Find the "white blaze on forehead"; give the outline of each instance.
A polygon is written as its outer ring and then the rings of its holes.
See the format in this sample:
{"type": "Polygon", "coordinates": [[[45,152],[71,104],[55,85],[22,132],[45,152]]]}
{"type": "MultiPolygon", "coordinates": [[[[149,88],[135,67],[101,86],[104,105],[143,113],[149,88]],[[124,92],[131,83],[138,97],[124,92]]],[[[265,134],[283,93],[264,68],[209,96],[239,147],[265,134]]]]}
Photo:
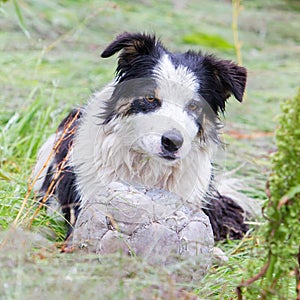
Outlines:
{"type": "Polygon", "coordinates": [[[182,105],[188,101],[193,99],[197,96],[197,92],[199,88],[199,83],[197,78],[193,72],[186,67],[182,65],[176,67],[172,62],[169,56],[166,53],[160,60],[154,70],[155,79],[158,85],[157,93],[158,93],[157,97],[164,101],[169,101],[177,104],[182,105]]]}

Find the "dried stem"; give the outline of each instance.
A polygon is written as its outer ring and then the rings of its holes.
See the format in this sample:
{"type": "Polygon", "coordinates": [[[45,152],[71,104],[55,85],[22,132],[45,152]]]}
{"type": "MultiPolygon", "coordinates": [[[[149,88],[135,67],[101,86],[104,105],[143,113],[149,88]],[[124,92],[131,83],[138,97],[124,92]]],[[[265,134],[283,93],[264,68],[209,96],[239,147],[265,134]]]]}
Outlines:
{"type": "Polygon", "coordinates": [[[242,8],[241,4],[241,0],[232,0],[233,11],[232,14],[232,26],[234,42],[236,53],[237,58],[239,66],[240,65],[242,65],[242,60],[241,47],[242,45],[240,41],[239,42],[238,31],[238,17],[240,12],[242,8]]]}
{"type": "MultiPolygon", "coordinates": [[[[24,210],[33,189],[35,184],[40,177],[44,171],[49,165],[53,156],[56,154],[62,143],[69,135],[74,133],[72,129],[70,130],[71,127],[78,117],[80,111],[78,110],[74,117],[68,122],[66,124],[62,133],[55,144],[51,151],[42,167],[32,180],[28,184],[28,190],[22,203],[22,205],[13,223],[13,227],[17,227],[18,222],[24,210]]],[[[68,158],[69,153],[67,156],[61,163],[57,168],[52,181],[49,186],[45,194],[41,200],[39,205],[30,220],[29,228],[30,227],[34,219],[49,197],[53,192],[58,178],[65,166],[68,158]]]]}
{"type": "Polygon", "coordinates": [[[256,275],[247,280],[248,281],[242,282],[240,283],[237,288],[236,291],[238,299],[238,300],[242,300],[243,299],[242,292],[242,287],[246,287],[248,286],[259,279],[266,274],[267,271],[269,267],[270,263],[270,255],[269,258],[267,262],[256,275]]]}

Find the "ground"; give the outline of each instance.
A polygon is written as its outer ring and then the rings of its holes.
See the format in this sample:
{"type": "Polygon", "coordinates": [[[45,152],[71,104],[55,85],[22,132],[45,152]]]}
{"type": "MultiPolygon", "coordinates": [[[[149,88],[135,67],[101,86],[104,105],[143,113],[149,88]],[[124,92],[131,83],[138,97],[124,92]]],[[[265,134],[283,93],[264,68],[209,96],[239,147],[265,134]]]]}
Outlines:
{"type": "MultiPolygon", "coordinates": [[[[31,221],[36,210],[31,193],[21,214],[16,218],[27,192],[28,183],[38,148],[53,131],[70,108],[87,102],[92,92],[99,89],[113,78],[116,58],[100,59],[100,52],[121,31],[136,31],[155,32],[171,50],[183,51],[191,48],[212,53],[222,58],[236,60],[231,24],[232,20],[232,7],[230,1],[139,1],[135,2],[119,1],[44,1],[8,1],[0,6],[0,90],[1,111],[0,116],[0,227],[2,244],[0,250],[0,299],[37,299],[42,295],[46,299],[62,298],[67,299],[105,298],[110,299],[192,299],[197,296],[202,299],[235,299],[235,290],[250,262],[259,258],[255,247],[262,241],[256,229],[263,220],[254,220],[252,235],[239,242],[228,241],[219,245],[229,256],[229,264],[219,267],[213,266],[209,274],[200,282],[190,282],[185,269],[178,273],[179,266],[171,268],[154,268],[137,259],[125,259],[117,255],[103,259],[82,255],[60,253],[54,242],[62,242],[64,229],[62,224],[48,218],[41,212],[31,221]],[[15,224],[27,227],[32,223],[31,232],[7,231],[15,219],[15,224]],[[19,11],[23,17],[23,21],[18,18],[19,11]]],[[[296,94],[300,76],[299,19],[300,6],[298,1],[266,0],[262,1],[242,1],[243,6],[239,16],[238,29],[243,65],[247,67],[249,76],[245,101],[241,104],[231,98],[224,119],[225,127],[223,137],[227,147],[218,156],[218,172],[221,173],[236,169],[234,176],[242,179],[247,187],[246,194],[263,202],[266,198],[264,188],[269,171],[269,156],[275,150],[274,138],[280,102],[296,94]]]]}

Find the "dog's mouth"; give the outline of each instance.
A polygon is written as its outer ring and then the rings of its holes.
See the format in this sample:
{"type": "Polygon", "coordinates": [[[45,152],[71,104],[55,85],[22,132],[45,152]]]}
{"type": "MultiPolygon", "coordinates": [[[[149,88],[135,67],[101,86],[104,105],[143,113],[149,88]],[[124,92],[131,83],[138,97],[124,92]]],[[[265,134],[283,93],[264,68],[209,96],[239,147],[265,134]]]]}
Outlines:
{"type": "Polygon", "coordinates": [[[152,157],[157,157],[166,161],[173,162],[182,158],[179,154],[179,151],[169,151],[165,149],[160,145],[159,146],[160,141],[159,139],[155,139],[156,137],[147,136],[142,138],[141,138],[134,148],[135,151],[144,155],[149,158],[152,157]]]}
{"type": "Polygon", "coordinates": [[[176,160],[180,158],[179,156],[176,156],[176,154],[172,152],[166,151],[162,151],[164,152],[161,152],[158,154],[159,156],[160,157],[170,161],[172,161],[176,160]]]}

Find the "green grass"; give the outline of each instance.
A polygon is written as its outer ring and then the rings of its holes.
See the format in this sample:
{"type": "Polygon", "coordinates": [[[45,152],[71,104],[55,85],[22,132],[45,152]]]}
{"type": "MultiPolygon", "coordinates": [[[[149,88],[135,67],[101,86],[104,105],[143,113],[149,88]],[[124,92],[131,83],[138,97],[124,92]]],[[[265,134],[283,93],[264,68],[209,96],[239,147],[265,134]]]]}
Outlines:
{"type": "MultiPolygon", "coordinates": [[[[184,51],[190,48],[210,52],[226,59],[235,59],[234,51],[224,48],[224,42],[233,45],[231,26],[231,4],[227,1],[139,1],[135,2],[119,1],[23,1],[18,3],[24,21],[21,29],[13,1],[9,1],[0,7],[0,105],[0,228],[2,232],[2,239],[11,238],[0,250],[0,299],[37,299],[42,294],[45,299],[85,299],[89,298],[118,299],[177,299],[197,295],[202,299],[235,299],[235,288],[244,276],[246,268],[258,266],[252,262],[261,258],[259,244],[264,243],[257,229],[252,237],[241,241],[224,243],[219,246],[230,256],[229,264],[219,267],[214,266],[206,277],[199,282],[191,282],[185,278],[178,277],[174,269],[152,267],[136,258],[132,259],[121,258],[117,255],[100,259],[82,254],[61,254],[55,243],[63,240],[64,225],[51,219],[41,212],[34,221],[32,229],[37,234],[22,232],[6,232],[21,208],[38,149],[48,136],[55,131],[60,120],[71,107],[86,103],[94,90],[98,90],[113,78],[116,59],[100,59],[99,54],[115,35],[123,31],[137,31],[156,32],[170,50],[184,51]],[[190,43],[185,38],[189,37],[198,37],[190,43]],[[30,38],[24,34],[24,28],[29,32],[30,38]]],[[[246,193],[255,198],[265,200],[264,188],[269,169],[269,153],[275,150],[273,138],[263,133],[273,132],[276,126],[280,100],[293,97],[299,84],[299,21],[299,12],[295,11],[296,1],[243,1],[244,8],[239,17],[239,36],[242,42],[242,52],[244,64],[248,69],[249,77],[246,100],[242,105],[230,98],[226,115],[225,140],[228,144],[220,159],[220,170],[225,171],[243,165],[236,175],[243,179],[252,189],[246,193]],[[244,138],[245,133],[255,138],[244,138]],[[255,137],[255,133],[262,133],[261,137],[255,137]],[[231,132],[239,133],[238,137],[231,132]]],[[[18,222],[19,226],[26,227],[36,207],[32,194],[18,222]]]]}
{"type": "Polygon", "coordinates": [[[183,42],[187,44],[195,45],[199,45],[207,47],[209,47],[220,50],[227,51],[229,50],[234,51],[234,45],[228,42],[220,36],[218,35],[211,35],[204,33],[200,32],[196,32],[194,33],[189,35],[185,35],[183,38],[183,42]]]}

